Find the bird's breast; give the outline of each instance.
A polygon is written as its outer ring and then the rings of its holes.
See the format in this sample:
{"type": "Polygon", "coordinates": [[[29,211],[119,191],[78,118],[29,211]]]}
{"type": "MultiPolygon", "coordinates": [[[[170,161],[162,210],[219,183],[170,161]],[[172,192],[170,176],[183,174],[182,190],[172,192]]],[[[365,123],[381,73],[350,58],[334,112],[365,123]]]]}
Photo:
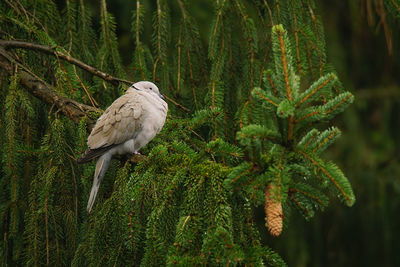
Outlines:
{"type": "Polygon", "coordinates": [[[147,124],[152,127],[154,131],[156,131],[157,134],[161,130],[165,122],[166,118],[167,112],[163,107],[155,105],[153,105],[150,109],[148,113],[147,124]]]}

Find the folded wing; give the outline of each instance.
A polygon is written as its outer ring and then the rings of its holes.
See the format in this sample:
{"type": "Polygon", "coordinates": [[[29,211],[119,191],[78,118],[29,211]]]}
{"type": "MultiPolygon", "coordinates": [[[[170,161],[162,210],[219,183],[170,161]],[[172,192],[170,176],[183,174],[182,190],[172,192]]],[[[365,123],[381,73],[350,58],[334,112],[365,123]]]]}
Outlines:
{"type": "Polygon", "coordinates": [[[113,147],[133,138],[138,130],[142,127],[143,117],[143,110],[142,106],[143,100],[143,96],[134,92],[123,95],[123,96],[114,101],[97,121],[89,136],[87,141],[88,149],[78,161],[80,163],[87,162],[100,156],[113,147]]]}

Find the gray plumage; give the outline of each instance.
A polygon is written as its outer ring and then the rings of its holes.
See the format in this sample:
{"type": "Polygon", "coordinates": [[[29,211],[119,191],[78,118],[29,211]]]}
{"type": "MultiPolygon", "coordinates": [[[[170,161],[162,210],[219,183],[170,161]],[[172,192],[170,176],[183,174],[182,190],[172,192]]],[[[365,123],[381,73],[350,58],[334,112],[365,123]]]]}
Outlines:
{"type": "Polygon", "coordinates": [[[147,81],[142,81],[132,85],[125,94],[114,101],[106,110],[97,121],[87,140],[88,148],[77,163],[84,163],[98,158],[95,171],[93,183],[87,207],[88,213],[92,209],[100,184],[109,165],[113,155],[131,154],[135,154],[161,131],[166,119],[168,107],[156,85],[147,81]]]}

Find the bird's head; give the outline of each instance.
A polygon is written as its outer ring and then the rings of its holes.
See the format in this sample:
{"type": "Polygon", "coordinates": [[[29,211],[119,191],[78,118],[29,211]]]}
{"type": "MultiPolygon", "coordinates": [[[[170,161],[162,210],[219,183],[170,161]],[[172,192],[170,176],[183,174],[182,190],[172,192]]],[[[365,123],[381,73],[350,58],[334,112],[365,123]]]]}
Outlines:
{"type": "Polygon", "coordinates": [[[147,81],[141,81],[132,85],[131,88],[135,89],[136,90],[148,92],[148,93],[157,95],[158,96],[162,99],[164,100],[165,99],[163,95],[161,94],[160,93],[158,88],[154,83],[147,81]]]}

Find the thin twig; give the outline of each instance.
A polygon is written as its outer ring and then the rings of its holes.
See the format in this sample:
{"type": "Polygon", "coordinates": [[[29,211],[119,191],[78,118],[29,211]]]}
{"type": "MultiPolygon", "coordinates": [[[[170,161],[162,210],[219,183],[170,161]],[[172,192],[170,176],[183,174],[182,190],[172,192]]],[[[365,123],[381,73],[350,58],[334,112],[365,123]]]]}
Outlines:
{"type": "Polygon", "coordinates": [[[168,101],[172,103],[182,109],[187,112],[190,112],[190,109],[187,108],[181,104],[178,103],[172,99],[167,96],[164,95],[164,96],[166,99],[168,101]]]}

